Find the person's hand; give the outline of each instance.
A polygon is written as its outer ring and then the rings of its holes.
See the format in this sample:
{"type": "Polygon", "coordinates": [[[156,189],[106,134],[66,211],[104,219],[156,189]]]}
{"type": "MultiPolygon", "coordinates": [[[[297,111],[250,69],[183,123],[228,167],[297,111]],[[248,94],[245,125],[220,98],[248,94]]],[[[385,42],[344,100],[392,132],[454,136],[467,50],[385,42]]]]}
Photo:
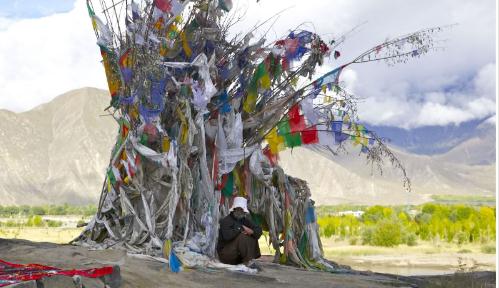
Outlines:
{"type": "Polygon", "coordinates": [[[255,232],[253,230],[243,225],[242,224],[243,231],[241,232],[247,235],[251,235],[255,232]]]}

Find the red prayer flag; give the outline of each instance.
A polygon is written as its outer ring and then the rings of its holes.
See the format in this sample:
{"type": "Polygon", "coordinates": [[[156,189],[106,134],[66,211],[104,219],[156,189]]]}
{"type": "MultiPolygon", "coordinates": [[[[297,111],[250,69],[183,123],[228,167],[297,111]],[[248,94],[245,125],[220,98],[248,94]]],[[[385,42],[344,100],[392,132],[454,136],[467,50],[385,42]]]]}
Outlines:
{"type": "Polygon", "coordinates": [[[305,119],[303,115],[300,115],[299,105],[295,103],[295,105],[291,107],[288,113],[289,120],[289,124],[291,129],[291,132],[300,132],[305,129],[306,125],[305,124],[305,119]]]}
{"type": "Polygon", "coordinates": [[[299,118],[289,120],[289,124],[291,129],[291,133],[300,132],[305,129],[306,126],[305,121],[305,117],[302,115],[298,117],[299,118]]]}
{"type": "Polygon", "coordinates": [[[298,104],[294,104],[290,109],[288,113],[290,121],[296,119],[298,119],[300,116],[299,106],[298,104]]]}
{"type": "Polygon", "coordinates": [[[315,125],[306,129],[301,132],[302,139],[302,143],[305,144],[312,144],[319,143],[318,131],[317,130],[316,125],[315,125]]]}
{"type": "Polygon", "coordinates": [[[172,7],[171,2],[170,0],[154,0],[154,3],[157,8],[164,12],[170,12],[172,7]]]}

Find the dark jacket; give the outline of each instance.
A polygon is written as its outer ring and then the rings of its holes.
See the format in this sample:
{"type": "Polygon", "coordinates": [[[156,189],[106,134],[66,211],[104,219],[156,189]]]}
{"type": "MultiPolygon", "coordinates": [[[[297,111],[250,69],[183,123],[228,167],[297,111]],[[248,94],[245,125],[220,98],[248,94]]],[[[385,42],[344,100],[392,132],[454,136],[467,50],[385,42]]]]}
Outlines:
{"type": "Polygon", "coordinates": [[[224,218],[220,220],[220,225],[218,241],[217,248],[219,250],[223,248],[225,244],[230,242],[235,239],[238,235],[244,231],[242,227],[243,225],[253,230],[255,232],[251,236],[257,240],[259,239],[262,234],[262,229],[260,227],[250,220],[249,216],[244,217],[240,220],[238,220],[234,217],[232,213],[231,213],[224,218]]]}

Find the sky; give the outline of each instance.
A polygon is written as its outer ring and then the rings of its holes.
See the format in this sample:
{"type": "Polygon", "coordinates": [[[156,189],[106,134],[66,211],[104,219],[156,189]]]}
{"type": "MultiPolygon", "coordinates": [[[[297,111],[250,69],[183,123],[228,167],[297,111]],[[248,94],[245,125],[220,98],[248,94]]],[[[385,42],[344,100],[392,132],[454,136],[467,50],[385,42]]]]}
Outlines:
{"type": "MultiPolygon", "coordinates": [[[[360,97],[359,116],[361,121],[375,125],[383,125],[410,128],[432,125],[452,125],[475,119],[487,119],[495,121],[496,105],[496,33],[496,0],[425,0],[411,1],[389,0],[366,1],[358,0],[259,0],[234,0],[233,13],[245,13],[244,19],[233,28],[233,33],[248,31],[255,23],[263,21],[285,8],[272,27],[264,26],[256,34],[261,35],[268,30],[267,37],[268,41],[280,38],[298,26],[321,34],[324,39],[329,40],[340,36],[358,25],[362,24],[338,49],[342,55],[338,60],[329,59],[320,71],[325,72],[347,62],[364,51],[391,38],[429,27],[457,24],[437,36],[443,49],[412,60],[408,63],[391,67],[382,62],[352,65],[340,77],[348,91],[360,97]]],[[[100,55],[83,0],[17,0],[0,0],[0,108],[18,112],[26,111],[72,89],[88,86],[106,89],[106,80],[100,61],[100,55]]]]}

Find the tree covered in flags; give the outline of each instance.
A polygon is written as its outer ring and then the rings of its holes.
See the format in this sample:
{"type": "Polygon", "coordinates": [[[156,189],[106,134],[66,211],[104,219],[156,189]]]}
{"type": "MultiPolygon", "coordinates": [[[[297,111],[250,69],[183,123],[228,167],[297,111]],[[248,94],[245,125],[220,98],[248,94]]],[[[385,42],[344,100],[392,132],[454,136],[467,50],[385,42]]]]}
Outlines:
{"type": "Polygon", "coordinates": [[[276,252],[275,261],[314,269],[333,270],[337,268],[323,257],[311,192],[304,181],[287,175],[279,165],[279,152],[301,146],[322,150],[335,154],[347,145],[356,148],[375,166],[387,159],[402,172],[403,184],[410,191],[410,183],[402,165],[375,133],[359,123],[355,96],[346,91],[340,80],[342,71],[347,67],[367,62],[386,61],[389,65],[407,61],[435,49],[433,37],[441,28],[430,28],[386,41],[323,75],[317,75],[316,70],[330,58],[341,59],[340,47],[346,38],[326,39],[311,31],[296,28],[272,43],[253,36],[256,28],[239,34],[231,34],[230,29],[239,19],[230,0],[122,0],[87,0],[88,10],[97,39],[111,96],[110,106],[105,109],[119,122],[119,129],[103,185],[97,214],[73,243],[100,248],[121,246],[133,252],[160,255],[179,265],[194,266],[209,263],[216,257],[215,245],[218,235],[218,219],[227,215],[233,196],[247,197],[252,218],[269,232],[269,241],[276,252]]]}

